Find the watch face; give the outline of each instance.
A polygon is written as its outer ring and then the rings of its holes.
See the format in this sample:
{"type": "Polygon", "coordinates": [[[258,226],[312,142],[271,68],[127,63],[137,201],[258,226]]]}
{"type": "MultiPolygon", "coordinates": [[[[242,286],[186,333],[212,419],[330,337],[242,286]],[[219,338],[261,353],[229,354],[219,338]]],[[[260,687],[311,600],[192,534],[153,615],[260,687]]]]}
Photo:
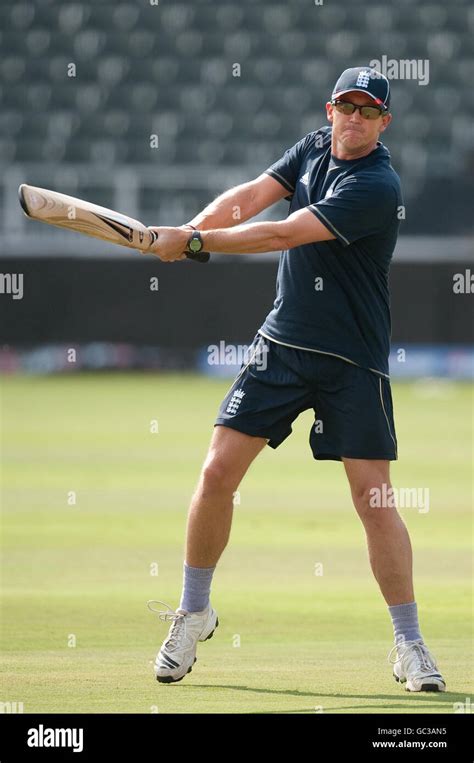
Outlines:
{"type": "Polygon", "coordinates": [[[189,243],[189,249],[194,252],[198,252],[202,249],[202,244],[199,238],[197,237],[193,237],[189,243]]]}

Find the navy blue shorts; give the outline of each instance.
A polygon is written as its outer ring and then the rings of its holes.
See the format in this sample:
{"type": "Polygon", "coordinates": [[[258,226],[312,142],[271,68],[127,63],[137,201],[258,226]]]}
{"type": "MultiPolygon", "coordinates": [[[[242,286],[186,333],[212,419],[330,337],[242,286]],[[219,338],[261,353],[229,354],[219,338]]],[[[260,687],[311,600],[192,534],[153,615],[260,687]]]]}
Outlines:
{"type": "Polygon", "coordinates": [[[267,438],[269,447],[276,448],[292,433],[292,424],[299,414],[308,409],[314,409],[315,420],[311,427],[309,439],[314,459],[340,461],[345,458],[397,460],[397,444],[393,416],[393,404],[389,379],[332,355],[289,347],[271,341],[257,333],[237,376],[222,402],[214,425],[224,425],[250,435],[267,438]]]}

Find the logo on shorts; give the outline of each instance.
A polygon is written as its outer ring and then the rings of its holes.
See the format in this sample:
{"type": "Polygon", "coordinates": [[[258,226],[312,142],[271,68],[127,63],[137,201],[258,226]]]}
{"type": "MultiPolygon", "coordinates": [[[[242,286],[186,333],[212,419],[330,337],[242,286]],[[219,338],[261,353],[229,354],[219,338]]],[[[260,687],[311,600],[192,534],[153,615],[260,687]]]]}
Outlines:
{"type": "Polygon", "coordinates": [[[246,393],[242,389],[237,389],[233,394],[231,399],[226,408],[226,412],[230,414],[235,414],[237,411],[243,398],[246,393]]]}

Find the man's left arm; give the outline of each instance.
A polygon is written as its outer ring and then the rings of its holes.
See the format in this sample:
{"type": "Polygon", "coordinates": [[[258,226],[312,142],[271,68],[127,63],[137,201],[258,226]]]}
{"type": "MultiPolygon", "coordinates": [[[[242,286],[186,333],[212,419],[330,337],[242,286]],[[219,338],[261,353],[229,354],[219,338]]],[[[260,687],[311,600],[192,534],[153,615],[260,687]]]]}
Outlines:
{"type": "MultiPolygon", "coordinates": [[[[201,232],[204,251],[232,254],[262,253],[285,250],[305,244],[337,238],[307,207],[293,213],[284,220],[242,224],[229,229],[212,229],[201,232]]],[[[158,239],[149,252],[155,254],[165,262],[183,258],[183,255],[175,255],[176,250],[182,247],[183,252],[186,248],[190,233],[189,229],[165,227],[152,228],[158,233],[158,239]]]]}

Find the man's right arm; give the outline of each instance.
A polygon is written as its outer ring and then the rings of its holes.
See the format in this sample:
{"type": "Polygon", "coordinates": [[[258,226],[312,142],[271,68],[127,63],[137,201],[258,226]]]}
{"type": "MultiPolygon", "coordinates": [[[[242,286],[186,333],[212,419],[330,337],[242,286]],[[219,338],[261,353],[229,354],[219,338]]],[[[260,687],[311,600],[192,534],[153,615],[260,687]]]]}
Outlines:
{"type": "Polygon", "coordinates": [[[213,229],[229,228],[242,223],[258,214],[265,209],[288,195],[288,190],[276,180],[267,173],[263,173],[253,180],[230,189],[219,196],[189,222],[189,224],[202,231],[213,229]]]}

